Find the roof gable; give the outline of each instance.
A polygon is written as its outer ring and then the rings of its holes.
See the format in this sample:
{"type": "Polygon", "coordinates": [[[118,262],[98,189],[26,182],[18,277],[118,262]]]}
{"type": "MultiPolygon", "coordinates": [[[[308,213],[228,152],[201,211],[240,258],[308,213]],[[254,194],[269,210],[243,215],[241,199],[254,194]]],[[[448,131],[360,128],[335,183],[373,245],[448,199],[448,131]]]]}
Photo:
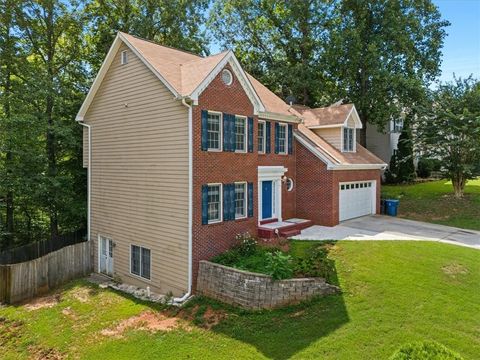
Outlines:
{"type": "Polygon", "coordinates": [[[293,105],[291,110],[303,118],[305,125],[309,128],[322,128],[348,126],[347,125],[350,118],[354,120],[356,129],[363,127],[354,104],[346,104],[342,105],[336,105],[320,108],[311,108],[301,105],[293,105]]]}

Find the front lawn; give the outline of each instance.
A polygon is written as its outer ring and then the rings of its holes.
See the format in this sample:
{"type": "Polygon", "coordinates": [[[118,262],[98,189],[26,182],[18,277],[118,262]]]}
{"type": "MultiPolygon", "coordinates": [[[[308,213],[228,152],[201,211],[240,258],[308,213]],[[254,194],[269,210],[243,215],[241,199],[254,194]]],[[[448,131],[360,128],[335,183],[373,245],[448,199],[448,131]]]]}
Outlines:
{"type": "Polygon", "coordinates": [[[400,198],[400,204],[398,216],[409,219],[429,222],[458,227],[467,229],[480,230],[480,179],[468,181],[465,190],[465,198],[458,200],[453,195],[453,188],[451,182],[444,180],[406,185],[386,185],[382,186],[382,194],[387,198],[400,198]]]}
{"type": "MultiPolygon", "coordinates": [[[[311,303],[273,311],[248,312],[235,309],[204,299],[195,299],[183,310],[166,309],[139,301],[113,291],[101,289],[82,280],[73,282],[53,296],[33,304],[0,308],[0,346],[2,359],[52,358],[107,359],[291,359],[387,359],[405,344],[420,341],[436,341],[467,359],[477,359],[480,352],[480,313],[477,308],[480,301],[480,251],[472,249],[431,242],[371,241],[367,242],[339,241],[330,249],[329,256],[335,261],[336,277],[344,293],[321,298],[311,303]]],[[[306,252],[315,243],[295,241],[291,251],[306,252]]]]}

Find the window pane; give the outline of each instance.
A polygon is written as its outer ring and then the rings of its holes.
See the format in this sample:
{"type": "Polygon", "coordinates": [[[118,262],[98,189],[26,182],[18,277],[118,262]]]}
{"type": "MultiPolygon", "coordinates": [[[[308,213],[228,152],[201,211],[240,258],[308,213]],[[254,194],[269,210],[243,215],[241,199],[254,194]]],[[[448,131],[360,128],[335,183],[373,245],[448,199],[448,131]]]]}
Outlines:
{"type": "Polygon", "coordinates": [[[140,275],[140,248],[137,246],[132,245],[131,248],[131,273],[136,275],[140,275]]]}
{"type": "Polygon", "coordinates": [[[246,125],[245,127],[246,119],[244,118],[240,118],[236,117],[235,119],[236,149],[236,150],[241,151],[245,151],[245,143],[246,125]]]}
{"type": "Polygon", "coordinates": [[[245,197],[246,193],[245,188],[245,184],[235,184],[235,216],[236,218],[240,218],[245,216],[245,202],[246,204],[245,197]]]}
{"type": "Polygon", "coordinates": [[[211,149],[220,149],[220,115],[218,114],[213,114],[209,113],[208,116],[207,126],[208,130],[208,148],[211,149]]]}
{"type": "Polygon", "coordinates": [[[279,125],[278,130],[279,153],[286,153],[286,126],[284,125],[279,125]]]}
{"type": "Polygon", "coordinates": [[[213,185],[208,187],[208,221],[219,221],[220,219],[220,185],[213,185]]]}
{"type": "Polygon", "coordinates": [[[147,279],[150,279],[150,266],[151,262],[150,257],[150,251],[149,249],[141,248],[141,276],[147,279]]]}
{"type": "Polygon", "coordinates": [[[261,122],[259,122],[258,125],[258,135],[257,133],[258,141],[258,150],[259,152],[263,152],[265,151],[264,144],[264,139],[265,123],[261,122]]]}
{"type": "Polygon", "coordinates": [[[348,130],[349,129],[345,128],[343,130],[343,149],[344,151],[348,151],[348,130]]]}
{"type": "Polygon", "coordinates": [[[354,149],[354,134],[353,132],[354,130],[350,128],[349,130],[348,128],[349,136],[349,147],[348,151],[353,151],[354,149]]]}

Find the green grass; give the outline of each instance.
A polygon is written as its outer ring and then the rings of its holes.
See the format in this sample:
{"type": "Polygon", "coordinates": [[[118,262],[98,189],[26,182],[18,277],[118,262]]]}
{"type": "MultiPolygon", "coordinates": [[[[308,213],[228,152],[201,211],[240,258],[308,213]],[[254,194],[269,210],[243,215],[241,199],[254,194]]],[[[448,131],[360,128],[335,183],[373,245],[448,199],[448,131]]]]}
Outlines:
{"type": "MultiPolygon", "coordinates": [[[[203,299],[194,300],[183,312],[198,312],[190,318],[190,329],[180,328],[169,332],[161,331],[153,334],[142,330],[129,330],[120,338],[107,337],[100,334],[100,330],[112,327],[121,320],[151,309],[151,305],[113,291],[100,289],[83,281],[75,281],[62,290],[61,301],[53,307],[29,311],[23,306],[11,306],[0,308],[0,346],[2,359],[28,359],[34,349],[54,349],[69,358],[92,359],[149,359],[153,358],[192,359],[264,359],[387,359],[404,344],[422,341],[436,341],[467,359],[477,359],[480,352],[480,290],[480,254],[478,250],[430,242],[373,242],[339,241],[333,247],[329,254],[335,261],[337,280],[343,290],[342,294],[325,297],[309,303],[274,311],[246,312],[203,299]],[[204,328],[202,315],[212,311],[226,314],[226,318],[210,329],[204,328]],[[76,321],[63,314],[68,307],[76,315],[76,321]],[[89,295],[81,302],[77,295],[80,291],[89,295]]],[[[308,252],[312,242],[294,242],[292,252],[308,252]]]]}
{"type": "Polygon", "coordinates": [[[453,195],[453,188],[451,182],[445,180],[413,184],[411,185],[386,185],[382,186],[382,194],[386,197],[400,198],[399,217],[435,223],[469,229],[480,230],[480,179],[468,181],[465,190],[465,197],[462,199],[456,199],[453,195]]]}

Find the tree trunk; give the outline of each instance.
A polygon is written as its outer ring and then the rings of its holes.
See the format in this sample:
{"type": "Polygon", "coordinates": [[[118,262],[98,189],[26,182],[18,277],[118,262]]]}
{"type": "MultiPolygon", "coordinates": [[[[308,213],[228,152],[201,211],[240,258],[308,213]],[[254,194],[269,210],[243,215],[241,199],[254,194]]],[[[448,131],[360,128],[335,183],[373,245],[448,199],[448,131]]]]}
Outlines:
{"type": "Polygon", "coordinates": [[[455,198],[459,199],[463,198],[464,194],[464,190],[466,182],[466,179],[462,176],[464,175],[458,175],[451,179],[454,190],[455,198]]]}

